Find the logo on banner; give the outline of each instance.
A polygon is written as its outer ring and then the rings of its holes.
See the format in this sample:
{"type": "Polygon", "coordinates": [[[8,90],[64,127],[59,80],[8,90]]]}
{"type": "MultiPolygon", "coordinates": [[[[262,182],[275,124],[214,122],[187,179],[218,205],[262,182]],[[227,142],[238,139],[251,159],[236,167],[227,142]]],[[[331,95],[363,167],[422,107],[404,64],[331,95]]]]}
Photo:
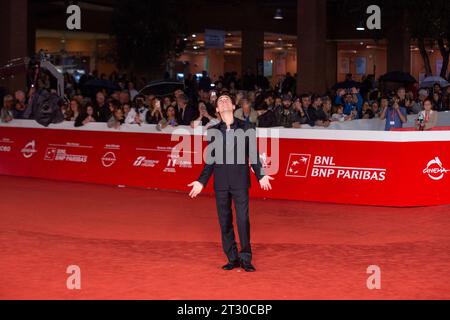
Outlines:
{"type": "Polygon", "coordinates": [[[9,152],[11,151],[11,147],[10,146],[6,146],[2,145],[0,147],[0,152],[9,152]]]}
{"type": "Polygon", "coordinates": [[[167,163],[165,168],[162,172],[171,173],[176,173],[176,168],[192,168],[192,162],[188,160],[183,160],[178,156],[169,155],[167,163]]]}
{"type": "Polygon", "coordinates": [[[21,151],[24,157],[28,159],[29,158],[30,158],[37,152],[36,147],[36,145],[35,140],[33,140],[25,145],[25,146],[21,151]]]}
{"type": "Polygon", "coordinates": [[[309,173],[312,178],[333,178],[345,180],[384,181],[386,178],[386,169],[382,168],[351,167],[345,166],[340,166],[336,165],[334,157],[322,156],[317,156],[313,157],[309,154],[291,154],[288,162],[286,174],[287,177],[303,178],[307,178],[309,173]],[[311,170],[308,169],[312,166],[311,170]]]}
{"type": "Polygon", "coordinates": [[[46,152],[45,153],[44,160],[49,161],[53,161],[55,158],[57,150],[56,148],[47,148],[46,152]]]}
{"type": "Polygon", "coordinates": [[[101,159],[101,161],[104,167],[110,167],[117,161],[116,156],[114,152],[107,152],[101,159]]]}
{"type": "Polygon", "coordinates": [[[265,153],[263,153],[259,155],[262,166],[264,169],[269,167],[270,166],[272,162],[270,158],[268,157],[267,153],[263,152],[265,153]]]}
{"type": "Polygon", "coordinates": [[[150,160],[145,158],[147,157],[143,156],[139,156],[135,161],[133,164],[134,167],[150,167],[152,168],[156,166],[159,162],[159,160],[150,160]]]}
{"type": "Polygon", "coordinates": [[[286,174],[287,177],[292,177],[305,178],[307,177],[311,156],[310,154],[290,154],[286,174]]]}
{"type": "Polygon", "coordinates": [[[443,179],[445,174],[447,174],[450,170],[445,169],[439,157],[436,157],[436,158],[430,161],[427,165],[427,166],[423,171],[423,173],[428,175],[430,179],[437,181],[443,179]]]}
{"type": "Polygon", "coordinates": [[[66,149],[60,149],[52,147],[48,147],[50,148],[47,148],[45,153],[44,160],[49,161],[63,161],[81,163],[87,163],[88,157],[87,155],[69,154],[67,153],[66,149]]]}

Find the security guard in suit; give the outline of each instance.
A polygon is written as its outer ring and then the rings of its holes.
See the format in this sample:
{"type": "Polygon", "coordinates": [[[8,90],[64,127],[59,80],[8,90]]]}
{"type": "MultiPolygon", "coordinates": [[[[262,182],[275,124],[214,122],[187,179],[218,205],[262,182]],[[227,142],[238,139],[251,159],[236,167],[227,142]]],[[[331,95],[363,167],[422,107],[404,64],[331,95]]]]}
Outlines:
{"type": "Polygon", "coordinates": [[[271,191],[271,183],[272,177],[264,175],[257,151],[256,129],[253,124],[234,118],[235,107],[232,99],[229,95],[223,94],[217,100],[217,111],[223,121],[207,130],[209,143],[207,152],[208,156],[203,170],[198,179],[187,186],[193,187],[189,195],[194,199],[206,185],[210,177],[214,172],[214,185],[218,215],[221,228],[223,249],[228,259],[228,263],[221,268],[225,270],[231,270],[241,266],[246,272],[253,272],[256,268],[251,264],[252,254],[250,240],[249,205],[250,171],[249,165],[250,163],[262,189],[271,191]],[[235,204],[238,231],[241,249],[238,253],[233,226],[232,207],[232,200],[235,204]]]}

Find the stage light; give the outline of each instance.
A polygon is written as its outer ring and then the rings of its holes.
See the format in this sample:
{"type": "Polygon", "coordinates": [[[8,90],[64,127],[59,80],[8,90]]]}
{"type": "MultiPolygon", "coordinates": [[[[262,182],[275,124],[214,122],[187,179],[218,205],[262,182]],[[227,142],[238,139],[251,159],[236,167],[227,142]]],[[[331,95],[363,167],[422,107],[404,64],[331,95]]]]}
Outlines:
{"type": "Polygon", "coordinates": [[[282,10],[278,8],[278,10],[277,8],[274,16],[273,19],[277,20],[281,20],[284,19],[283,15],[282,10]]]}
{"type": "Polygon", "coordinates": [[[365,27],[363,22],[359,22],[359,23],[356,28],[357,31],[365,31],[365,27]]]}

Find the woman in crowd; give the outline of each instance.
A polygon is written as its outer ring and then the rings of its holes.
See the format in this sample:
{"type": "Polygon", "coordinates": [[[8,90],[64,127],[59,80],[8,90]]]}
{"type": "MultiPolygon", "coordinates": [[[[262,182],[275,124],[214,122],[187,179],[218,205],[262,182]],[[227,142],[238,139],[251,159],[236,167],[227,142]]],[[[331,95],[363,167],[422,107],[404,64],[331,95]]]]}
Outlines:
{"type": "Polygon", "coordinates": [[[374,118],[374,113],[369,103],[370,102],[364,102],[362,108],[362,119],[370,119],[374,118]]]}
{"type": "Polygon", "coordinates": [[[80,127],[92,122],[97,122],[97,117],[92,103],[88,101],[83,107],[81,111],[79,116],[76,118],[75,123],[75,127],[80,127]]]}
{"type": "Polygon", "coordinates": [[[135,124],[140,125],[145,122],[145,117],[141,117],[140,113],[137,110],[137,106],[133,108],[132,108],[130,103],[124,103],[123,106],[123,110],[126,124],[135,124]]]}
{"type": "MultiPolygon", "coordinates": [[[[161,103],[159,99],[154,99],[153,104],[150,108],[150,109],[146,114],[146,122],[149,124],[159,124],[162,119],[164,119],[163,112],[164,112],[161,107],[161,103]]],[[[167,110],[174,107],[170,104],[166,106],[167,110]]]]}
{"type": "Polygon", "coordinates": [[[79,116],[81,109],[81,105],[78,99],[73,98],[70,102],[69,107],[65,114],[65,120],[68,121],[75,121],[78,116],[79,116]]]}
{"type": "Polygon", "coordinates": [[[176,118],[176,111],[175,107],[171,106],[169,106],[167,110],[167,118],[162,118],[162,119],[159,123],[159,127],[162,129],[167,128],[165,127],[170,126],[174,127],[178,125],[176,118]]]}
{"type": "Polygon", "coordinates": [[[208,111],[206,104],[204,101],[199,101],[198,106],[198,114],[199,114],[198,118],[197,118],[191,122],[191,128],[195,128],[199,126],[208,126],[208,124],[215,118],[209,114],[208,111]]]}
{"type": "Polygon", "coordinates": [[[437,92],[435,92],[432,98],[433,110],[440,112],[445,110],[441,94],[437,92]]]}
{"type": "Polygon", "coordinates": [[[13,111],[14,99],[12,95],[6,95],[3,99],[3,109],[2,107],[0,116],[1,122],[9,122],[13,120],[13,111]]]}
{"type": "Polygon", "coordinates": [[[371,107],[374,117],[375,118],[380,118],[381,111],[378,101],[375,100],[370,103],[371,107]]]}
{"type": "Polygon", "coordinates": [[[417,119],[416,120],[416,129],[419,130],[430,130],[434,127],[436,126],[438,119],[438,112],[434,110],[433,109],[433,104],[431,100],[427,98],[424,102],[424,110],[420,112],[417,119]]]}
{"type": "Polygon", "coordinates": [[[114,109],[112,110],[114,110],[111,117],[110,118],[107,123],[108,128],[119,129],[122,124],[123,124],[125,119],[124,117],[124,113],[123,108],[117,100],[112,100],[111,103],[114,109]]]}

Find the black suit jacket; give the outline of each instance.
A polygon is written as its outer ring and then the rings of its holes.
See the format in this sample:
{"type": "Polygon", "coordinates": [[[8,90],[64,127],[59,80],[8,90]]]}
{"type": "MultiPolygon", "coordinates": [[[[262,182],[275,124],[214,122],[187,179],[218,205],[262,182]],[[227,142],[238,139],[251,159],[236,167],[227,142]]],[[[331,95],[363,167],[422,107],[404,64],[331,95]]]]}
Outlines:
{"type": "Polygon", "coordinates": [[[184,125],[189,126],[193,120],[195,120],[198,116],[196,110],[189,103],[185,108],[183,113],[183,110],[177,106],[177,121],[178,125],[184,125]]]}
{"type": "Polygon", "coordinates": [[[235,118],[231,128],[238,134],[234,137],[231,130],[227,136],[226,124],[222,122],[208,129],[208,137],[213,137],[212,139],[208,138],[209,143],[207,148],[215,147],[219,148],[220,143],[224,156],[222,160],[216,152],[206,152],[217,159],[208,158],[206,162],[203,170],[198,180],[205,187],[214,172],[214,189],[218,191],[230,190],[247,189],[250,187],[250,164],[258,180],[262,179],[264,175],[257,148],[256,131],[255,125],[235,118]],[[236,137],[241,132],[248,133],[244,140],[236,137]],[[214,136],[221,133],[222,139],[217,142],[214,136]],[[231,148],[233,148],[234,158],[230,163],[231,148]],[[244,160],[242,164],[238,164],[239,156],[244,160]],[[253,134],[247,131],[251,129],[255,130],[253,134]],[[241,148],[244,141],[245,147],[241,148]],[[229,148],[227,152],[227,144],[229,148]]]}

